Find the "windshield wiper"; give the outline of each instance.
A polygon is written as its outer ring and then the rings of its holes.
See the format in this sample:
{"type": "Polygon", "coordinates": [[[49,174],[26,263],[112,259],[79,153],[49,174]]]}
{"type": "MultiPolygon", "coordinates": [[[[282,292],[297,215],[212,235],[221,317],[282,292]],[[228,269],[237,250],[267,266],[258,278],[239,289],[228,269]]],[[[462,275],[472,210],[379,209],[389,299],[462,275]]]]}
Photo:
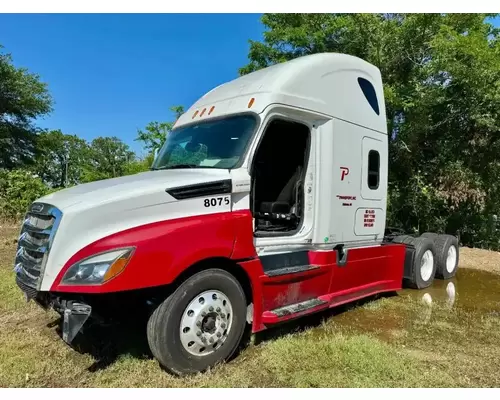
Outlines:
{"type": "Polygon", "coordinates": [[[201,168],[201,167],[195,164],[175,164],[177,165],[165,166],[157,168],[152,168],[152,170],[161,170],[172,169],[191,168],[201,168]]]}

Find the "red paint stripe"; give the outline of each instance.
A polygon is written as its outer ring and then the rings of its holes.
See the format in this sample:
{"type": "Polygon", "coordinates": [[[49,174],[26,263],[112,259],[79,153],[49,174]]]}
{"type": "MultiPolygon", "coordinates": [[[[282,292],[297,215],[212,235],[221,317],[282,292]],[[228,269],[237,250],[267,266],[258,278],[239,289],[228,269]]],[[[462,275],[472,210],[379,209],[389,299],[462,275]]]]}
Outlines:
{"type": "Polygon", "coordinates": [[[386,291],[400,290],[402,282],[397,282],[390,280],[387,281],[380,281],[357,287],[351,288],[319,297],[319,299],[328,302],[332,306],[340,305],[360,298],[369,296],[386,291]]]}
{"type": "Polygon", "coordinates": [[[200,261],[216,257],[233,258],[250,258],[255,256],[251,228],[252,217],[249,211],[239,211],[182,218],[148,224],[126,230],[100,239],[83,248],[71,257],[61,270],[52,286],[51,291],[82,293],[100,293],[124,291],[163,285],[173,282],[177,276],[187,268],[200,261]],[[61,283],[62,278],[70,266],[79,261],[94,254],[113,249],[127,246],[136,246],[135,253],[124,271],[113,279],[101,285],[65,285],[61,283]],[[250,227],[250,235],[245,231],[250,227]]]}

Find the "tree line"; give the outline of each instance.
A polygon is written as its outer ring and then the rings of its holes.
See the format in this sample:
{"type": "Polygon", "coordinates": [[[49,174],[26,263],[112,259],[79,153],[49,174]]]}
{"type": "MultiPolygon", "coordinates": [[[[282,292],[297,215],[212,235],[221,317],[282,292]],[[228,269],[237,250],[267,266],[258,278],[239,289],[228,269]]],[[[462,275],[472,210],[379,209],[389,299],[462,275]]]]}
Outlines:
{"type": "Polygon", "coordinates": [[[322,52],[338,52],[354,55],[374,64],[381,70],[385,91],[388,130],[391,136],[389,147],[389,224],[413,232],[437,231],[458,234],[465,245],[499,248],[499,237],[496,224],[496,216],[500,209],[500,32],[491,22],[499,14],[265,14],[261,19],[266,29],[263,41],[251,41],[249,55],[250,62],[239,70],[241,75],[304,55],[322,52]]]}
{"type": "MultiPolygon", "coordinates": [[[[238,70],[241,75],[304,55],[322,52],[340,52],[363,58],[380,68],[384,82],[388,128],[390,135],[389,224],[412,232],[441,231],[459,235],[464,245],[499,248],[500,236],[496,228],[496,216],[500,207],[500,31],[490,22],[498,14],[264,14],[261,20],[265,29],[262,41],[250,41],[249,63],[238,70]]],[[[23,175],[36,180],[40,190],[52,190],[80,183],[147,170],[152,160],[152,151],[161,146],[172,127],[171,122],[152,122],[138,132],[137,139],[142,142],[149,155],[141,160],[117,137],[96,138],[89,144],[79,137],[58,131],[44,132],[33,125],[34,118],[51,112],[52,101],[46,85],[36,75],[14,67],[8,54],[2,53],[0,57],[0,174],[0,206],[23,191],[23,175]]],[[[8,213],[23,213],[26,204],[13,205],[8,213]]],[[[177,114],[182,113],[183,107],[177,106],[170,109],[177,114]]]]}
{"type": "MultiPolygon", "coordinates": [[[[101,136],[88,141],[75,134],[65,133],[60,130],[43,130],[36,125],[36,120],[51,113],[53,109],[53,100],[47,84],[42,81],[39,75],[14,65],[12,56],[0,44],[0,218],[15,219],[21,217],[31,202],[42,195],[79,184],[127,175],[149,170],[152,163],[154,150],[160,148],[173,125],[171,122],[151,122],[144,129],[138,130],[136,140],[142,142],[146,152],[146,157],[139,157],[118,136],[101,136]]],[[[171,109],[178,117],[183,111],[183,106],[176,106],[171,109]]]]}

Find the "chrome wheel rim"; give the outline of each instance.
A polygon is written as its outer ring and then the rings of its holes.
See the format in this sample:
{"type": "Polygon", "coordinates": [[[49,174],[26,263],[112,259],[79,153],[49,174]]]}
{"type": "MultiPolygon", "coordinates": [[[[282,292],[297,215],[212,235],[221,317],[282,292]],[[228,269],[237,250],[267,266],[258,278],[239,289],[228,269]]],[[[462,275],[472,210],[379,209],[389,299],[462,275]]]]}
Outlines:
{"type": "Polygon", "coordinates": [[[446,262],[446,269],[448,273],[452,273],[455,268],[457,260],[457,250],[455,246],[451,245],[448,250],[446,262]]]}
{"type": "Polygon", "coordinates": [[[198,356],[206,356],[215,352],[223,345],[229,334],[232,326],[233,315],[233,311],[231,303],[225,294],[216,290],[210,290],[203,292],[196,296],[188,305],[182,314],[180,328],[180,337],[183,348],[190,354],[198,356]]]}
{"type": "Polygon", "coordinates": [[[426,282],[431,278],[433,270],[434,262],[434,257],[431,250],[428,250],[424,252],[424,253],[421,260],[420,270],[421,278],[426,282]]]}

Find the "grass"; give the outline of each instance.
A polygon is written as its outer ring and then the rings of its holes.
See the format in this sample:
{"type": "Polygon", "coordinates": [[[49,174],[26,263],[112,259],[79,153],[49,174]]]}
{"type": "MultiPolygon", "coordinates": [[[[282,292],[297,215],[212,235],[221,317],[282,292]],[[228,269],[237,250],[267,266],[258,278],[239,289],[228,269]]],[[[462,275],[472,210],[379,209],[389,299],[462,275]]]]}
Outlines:
{"type": "Polygon", "coordinates": [[[259,335],[256,342],[246,347],[236,359],[207,373],[185,378],[176,378],[162,371],[149,354],[142,331],[102,331],[102,337],[89,347],[92,351],[81,353],[69,348],[60,338],[54,325],[58,316],[54,313],[47,313],[32,303],[25,303],[14,282],[12,268],[17,228],[2,226],[0,232],[0,387],[498,387],[500,382],[500,276],[496,268],[500,263],[499,253],[462,249],[460,265],[467,267],[454,282],[458,290],[454,308],[446,304],[446,282],[439,282],[427,291],[403,291],[397,296],[385,297],[311,317],[259,335]],[[421,301],[426,292],[432,296],[433,303],[421,301]]]}

